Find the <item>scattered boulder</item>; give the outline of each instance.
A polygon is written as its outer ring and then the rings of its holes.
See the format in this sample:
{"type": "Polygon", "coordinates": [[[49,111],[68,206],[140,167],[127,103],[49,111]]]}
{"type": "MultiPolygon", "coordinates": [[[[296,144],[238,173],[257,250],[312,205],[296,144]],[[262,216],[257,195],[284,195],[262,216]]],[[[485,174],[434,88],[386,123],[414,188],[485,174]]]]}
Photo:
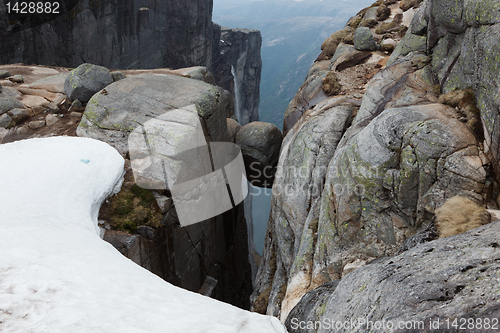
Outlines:
{"type": "Polygon", "coordinates": [[[403,20],[403,14],[399,13],[395,15],[395,17],[389,22],[385,22],[380,25],[375,31],[376,34],[383,34],[387,33],[398,32],[402,30],[403,28],[401,24],[403,20]]]}
{"type": "Polygon", "coordinates": [[[30,117],[30,114],[28,109],[20,108],[14,108],[16,109],[12,109],[6,113],[10,116],[11,116],[16,125],[21,123],[26,120],[30,117]]]}
{"type": "Polygon", "coordinates": [[[377,15],[379,7],[371,7],[366,10],[366,11],[361,22],[359,24],[358,28],[361,27],[373,28],[378,23],[378,19],[377,15]]]}
{"type": "Polygon", "coordinates": [[[407,10],[416,6],[420,4],[423,0],[401,0],[399,7],[401,9],[404,11],[408,11],[407,10]]]}
{"type": "Polygon", "coordinates": [[[242,127],[236,136],[236,142],[241,148],[246,169],[247,177],[252,185],[261,187],[270,188],[272,185],[276,171],[282,140],[282,133],[276,126],[270,123],[258,122],[252,122],[242,127]]]}
{"type": "Polygon", "coordinates": [[[362,63],[366,60],[372,56],[371,52],[365,51],[361,51],[357,50],[354,46],[345,44],[340,44],[331,60],[331,71],[342,71],[342,70],[356,65],[362,63]]]}
{"type": "Polygon", "coordinates": [[[383,21],[389,18],[391,14],[391,10],[390,9],[386,4],[381,4],[383,5],[379,6],[376,12],[376,17],[378,21],[383,21]]]}
{"type": "Polygon", "coordinates": [[[0,127],[3,128],[8,128],[12,123],[12,118],[7,114],[4,114],[0,115],[0,127]]]}
{"type": "Polygon", "coordinates": [[[24,77],[21,75],[15,75],[8,78],[8,80],[12,81],[10,82],[19,83],[23,83],[24,81],[24,77]]]}
{"type": "Polygon", "coordinates": [[[51,126],[58,122],[59,121],[59,117],[53,114],[48,114],[45,119],[46,123],[47,126],[51,126]]]}
{"type": "Polygon", "coordinates": [[[126,78],[125,74],[121,73],[123,72],[117,71],[113,71],[115,72],[111,72],[112,78],[114,83],[115,82],[126,78]]]}
{"type": "Polygon", "coordinates": [[[317,57],[316,61],[327,60],[332,58],[336,51],[339,44],[349,35],[355,30],[349,27],[347,27],[334,33],[323,42],[321,46],[321,50],[322,50],[321,54],[317,57]]]}
{"type": "Polygon", "coordinates": [[[206,68],[206,67],[201,66],[197,66],[195,67],[191,67],[174,70],[177,72],[182,75],[183,75],[192,79],[199,80],[205,82],[209,84],[215,85],[215,79],[211,71],[206,68]]]}
{"type": "Polygon", "coordinates": [[[371,31],[368,27],[361,27],[356,29],[353,40],[354,42],[354,46],[356,50],[363,51],[372,51],[377,50],[377,46],[375,40],[371,31]]]}
{"type": "Polygon", "coordinates": [[[104,67],[91,64],[85,63],[72,70],[66,78],[64,85],[64,91],[67,97],[71,100],[79,99],[82,102],[87,102],[93,95],[113,82],[113,78],[109,70],[104,67]]]}
{"type": "Polygon", "coordinates": [[[24,106],[20,101],[15,98],[11,97],[0,97],[0,115],[6,113],[6,112],[15,108],[24,108],[24,106]]]}
{"type": "Polygon", "coordinates": [[[11,76],[10,72],[4,70],[0,70],[0,79],[5,79],[11,76]]]}
{"type": "Polygon", "coordinates": [[[75,99],[72,103],[68,110],[68,112],[82,112],[85,110],[85,106],[77,99],[75,99]]]}
{"type": "Polygon", "coordinates": [[[386,38],[388,39],[384,39],[381,44],[381,51],[391,53],[393,52],[397,45],[396,41],[395,40],[391,38],[386,38]]]}
{"type": "Polygon", "coordinates": [[[28,123],[28,127],[31,129],[38,129],[43,127],[44,125],[45,127],[45,121],[43,120],[34,120],[36,121],[31,121],[28,123]]]}

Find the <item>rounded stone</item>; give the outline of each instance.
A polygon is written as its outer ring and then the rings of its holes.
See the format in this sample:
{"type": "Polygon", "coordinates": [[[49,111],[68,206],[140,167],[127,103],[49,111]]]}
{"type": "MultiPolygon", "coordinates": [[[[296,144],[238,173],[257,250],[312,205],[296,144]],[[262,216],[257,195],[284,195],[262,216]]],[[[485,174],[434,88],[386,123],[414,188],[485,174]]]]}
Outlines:
{"type": "Polygon", "coordinates": [[[357,50],[362,51],[372,51],[377,50],[377,45],[370,29],[366,27],[361,27],[356,29],[353,40],[354,42],[354,46],[357,50]]]}

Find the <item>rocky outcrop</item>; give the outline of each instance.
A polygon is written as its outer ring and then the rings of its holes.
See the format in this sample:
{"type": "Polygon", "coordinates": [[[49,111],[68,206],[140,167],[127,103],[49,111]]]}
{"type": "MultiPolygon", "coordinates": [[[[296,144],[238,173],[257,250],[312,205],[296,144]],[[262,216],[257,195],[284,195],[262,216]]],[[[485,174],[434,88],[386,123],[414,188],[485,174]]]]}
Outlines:
{"type": "MultiPolygon", "coordinates": [[[[434,332],[438,330],[449,332],[460,332],[459,326],[465,322],[494,322],[500,315],[497,281],[500,277],[500,255],[498,239],[500,232],[500,222],[496,222],[465,233],[433,241],[413,248],[398,256],[379,259],[351,273],[340,281],[332,281],[305,295],[289,315],[286,321],[288,332],[330,332],[328,325],[348,322],[347,326],[337,327],[337,332],[376,332],[383,331],[381,325],[385,325],[385,330],[393,332],[434,332]],[[315,322],[324,323],[321,325],[314,327],[315,322]],[[457,325],[453,325],[455,317],[457,325]],[[351,319],[355,319],[352,326],[351,319]]],[[[477,331],[488,331],[482,327],[477,331]]]]}
{"type": "MultiPolygon", "coordinates": [[[[498,79],[500,71],[494,60],[499,47],[496,29],[498,23],[496,2],[461,2],[457,5],[446,0],[432,0],[421,2],[385,2],[392,12],[386,22],[374,22],[371,10],[369,27],[375,39],[390,38],[399,43],[390,57],[385,51],[369,51],[369,57],[340,67],[335,66],[342,54],[356,54],[341,46],[351,43],[347,35],[337,46],[331,60],[320,60],[312,66],[304,84],[288,107],[284,122],[284,138],[278,168],[284,171],[276,177],[273,187],[272,208],[263,258],[252,299],[254,310],[278,316],[285,321],[289,313],[305,294],[330,281],[342,280],[347,285],[352,278],[352,271],[377,258],[395,255],[407,238],[428,227],[436,208],[455,195],[464,196],[481,205],[496,209],[498,204],[499,186],[497,132],[495,120],[498,116],[498,79]],[[332,70],[343,86],[338,96],[326,96],[320,87],[325,77],[332,70]],[[454,89],[465,89],[471,86],[475,93],[456,92],[462,101],[453,103],[447,93],[454,89]],[[356,81],[363,72],[367,81],[356,81]],[[283,188],[294,189],[285,194],[279,192],[283,188]],[[478,113],[484,126],[477,126],[478,113]],[[352,89],[352,82],[358,83],[358,89],[352,89]],[[387,34],[378,36],[381,29],[387,34]]],[[[353,308],[330,298],[326,304],[315,293],[306,307],[316,311],[312,318],[355,318],[372,306],[363,300],[357,304],[358,312],[342,316],[353,308]]],[[[355,29],[370,11],[362,11],[348,22],[347,28],[355,29]]],[[[455,308],[445,306],[441,313],[452,313],[455,308]]],[[[447,267],[446,261],[437,260],[436,267],[447,267]]]]}
{"type": "Polygon", "coordinates": [[[64,91],[67,97],[72,101],[77,100],[84,103],[87,103],[93,95],[114,81],[113,77],[107,68],[90,64],[82,64],[68,74],[65,80],[64,91]]]}
{"type": "Polygon", "coordinates": [[[233,29],[215,26],[220,29],[220,56],[214,63],[212,70],[219,85],[232,93],[235,103],[235,115],[238,122],[243,126],[251,122],[260,120],[258,111],[259,103],[259,92],[262,63],[260,55],[260,51],[262,42],[260,31],[256,30],[242,29],[233,29]]]}

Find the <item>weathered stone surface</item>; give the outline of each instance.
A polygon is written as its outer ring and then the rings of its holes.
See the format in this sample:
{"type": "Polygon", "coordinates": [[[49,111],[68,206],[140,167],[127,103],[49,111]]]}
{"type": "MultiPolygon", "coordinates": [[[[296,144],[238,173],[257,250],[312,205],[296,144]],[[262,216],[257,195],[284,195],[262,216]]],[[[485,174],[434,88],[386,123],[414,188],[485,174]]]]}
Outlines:
{"type": "Polygon", "coordinates": [[[4,70],[0,70],[0,79],[4,79],[9,77],[11,76],[10,72],[4,70]]]}
{"type": "Polygon", "coordinates": [[[141,74],[118,81],[106,87],[106,94],[101,93],[95,94],[88,103],[81,122],[77,130],[77,135],[95,138],[106,142],[112,145],[122,154],[126,154],[128,150],[127,135],[138,126],[170,110],[182,108],[193,104],[205,127],[210,140],[214,142],[228,140],[227,123],[226,119],[233,114],[233,105],[229,93],[221,88],[200,81],[172,75],[141,74]]]}
{"type": "MultiPolygon", "coordinates": [[[[354,271],[336,285],[326,286],[305,296],[287,319],[288,332],[305,332],[291,325],[302,320],[320,321],[326,318],[331,322],[349,322],[353,318],[361,318],[374,322],[391,322],[394,328],[391,332],[409,332],[404,327],[399,329],[399,322],[417,322],[417,332],[432,332],[438,330],[458,332],[459,330],[447,325],[446,320],[451,323],[455,318],[484,322],[487,317],[490,321],[500,316],[500,309],[498,305],[498,281],[500,277],[499,250],[498,235],[500,231],[500,222],[495,222],[468,232],[419,245],[398,256],[380,259],[354,271]],[[437,327],[429,327],[430,321],[436,322],[440,320],[437,327]],[[320,291],[324,292],[325,297],[321,296],[320,291]]],[[[339,332],[376,332],[365,324],[335,330],[339,332]]],[[[307,330],[307,332],[331,332],[324,326],[318,329],[307,330]]]]}
{"type": "Polygon", "coordinates": [[[64,84],[68,73],[59,74],[50,76],[37,80],[30,84],[26,84],[21,87],[36,89],[40,89],[55,93],[59,93],[64,94],[64,84]]]}
{"type": "Polygon", "coordinates": [[[240,128],[236,136],[236,144],[240,146],[245,164],[247,177],[251,184],[255,186],[270,188],[273,182],[280,151],[282,140],[282,133],[276,126],[270,123],[258,122],[252,122],[240,128]]]}
{"type": "Polygon", "coordinates": [[[10,116],[11,116],[13,121],[17,124],[19,124],[30,117],[30,114],[28,109],[14,108],[16,109],[12,109],[6,113],[10,116]]]}
{"type": "Polygon", "coordinates": [[[331,71],[336,71],[334,70],[340,71],[344,69],[361,63],[371,57],[371,52],[357,50],[354,46],[341,43],[337,48],[336,51],[331,60],[331,71]]]}
{"type": "Polygon", "coordinates": [[[371,7],[366,10],[366,11],[361,22],[359,23],[359,27],[363,27],[372,28],[378,23],[377,12],[379,7],[371,7]]]}
{"type": "Polygon", "coordinates": [[[4,97],[0,96],[0,115],[6,113],[6,112],[15,108],[24,108],[24,106],[20,101],[15,98],[11,97],[4,97]]]}
{"type": "Polygon", "coordinates": [[[112,76],[108,69],[104,67],[85,63],[72,70],[66,78],[64,85],[64,91],[67,97],[72,101],[76,99],[85,103],[97,92],[113,82],[112,76]]]}
{"type": "MultiPolygon", "coordinates": [[[[257,277],[257,284],[252,299],[253,303],[270,289],[270,293],[262,310],[268,314],[279,315],[281,308],[281,303],[284,299],[289,276],[295,279],[309,276],[301,273],[302,268],[307,272],[311,267],[308,260],[313,254],[317,227],[318,211],[310,206],[319,208],[317,204],[323,186],[328,164],[355,108],[349,104],[345,104],[345,98],[333,97],[322,102],[303,116],[292,130],[288,133],[283,142],[275,182],[273,186],[273,196],[271,206],[271,218],[268,230],[268,239],[257,277]]],[[[306,292],[308,284],[297,284],[289,288],[294,294],[306,292]]]]}
{"type": "Polygon", "coordinates": [[[413,35],[409,29],[404,39],[400,42],[399,42],[387,63],[387,66],[394,64],[398,58],[403,57],[413,52],[425,52],[427,49],[427,37],[425,36],[413,35]]]}
{"type": "Polygon", "coordinates": [[[372,33],[370,29],[366,27],[361,27],[356,29],[354,36],[354,46],[356,50],[363,51],[372,51],[377,49],[377,44],[376,46],[375,40],[372,33]]]}
{"type": "Polygon", "coordinates": [[[13,120],[12,119],[8,114],[4,114],[0,115],[0,126],[1,128],[5,128],[9,127],[12,123],[13,120]]]}
{"type": "Polygon", "coordinates": [[[192,67],[180,69],[176,71],[183,75],[184,75],[192,79],[198,80],[214,85],[216,84],[215,79],[212,73],[205,67],[198,66],[196,67],[192,67]]]}
{"type": "Polygon", "coordinates": [[[22,75],[15,75],[8,78],[8,80],[12,81],[10,82],[19,83],[23,83],[24,81],[24,79],[22,75]]]}
{"type": "Polygon", "coordinates": [[[28,127],[31,129],[38,129],[46,125],[44,120],[33,120],[28,123],[28,127]]]}

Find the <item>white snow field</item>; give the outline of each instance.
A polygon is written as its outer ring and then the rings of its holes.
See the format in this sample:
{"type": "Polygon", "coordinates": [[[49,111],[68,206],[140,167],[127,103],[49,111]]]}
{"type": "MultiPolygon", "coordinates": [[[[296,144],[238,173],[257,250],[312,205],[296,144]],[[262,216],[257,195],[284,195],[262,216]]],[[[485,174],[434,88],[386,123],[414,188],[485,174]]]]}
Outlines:
{"type": "Polygon", "coordinates": [[[113,148],[102,142],[85,138],[63,137],[26,140],[0,145],[0,332],[62,332],[66,333],[93,332],[155,332],[170,333],[211,332],[215,333],[236,332],[261,333],[286,331],[278,319],[249,312],[198,294],[175,287],[129,260],[100,238],[97,226],[97,215],[101,203],[121,185],[124,160],[113,148]]]}

